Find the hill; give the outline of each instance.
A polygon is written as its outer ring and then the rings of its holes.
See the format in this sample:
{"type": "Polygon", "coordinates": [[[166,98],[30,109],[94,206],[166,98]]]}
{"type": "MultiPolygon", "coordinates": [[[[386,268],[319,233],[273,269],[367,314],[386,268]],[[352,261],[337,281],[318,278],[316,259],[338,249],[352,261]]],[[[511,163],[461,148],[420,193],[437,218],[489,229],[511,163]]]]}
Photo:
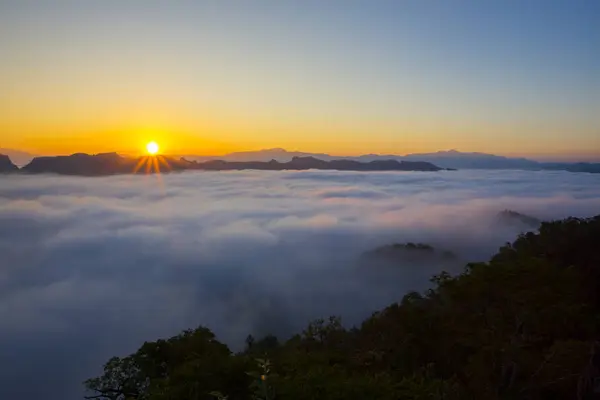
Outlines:
{"type": "Polygon", "coordinates": [[[461,169],[540,169],[540,165],[538,162],[524,158],[512,158],[490,154],[474,152],[472,153],[459,152],[454,149],[449,151],[441,151],[433,153],[420,153],[407,155],[403,159],[410,160],[418,159],[430,162],[435,162],[446,167],[461,169]]]}
{"type": "MultiPolygon", "coordinates": [[[[67,156],[41,157],[36,157],[28,164],[21,169],[22,172],[35,174],[44,173],[50,173],[68,175],[99,176],[119,174],[142,173],[152,173],[156,171],[153,159],[147,157],[133,158],[120,156],[118,153],[103,153],[92,155],[81,153],[77,153],[67,156]]],[[[162,172],[176,171],[185,169],[185,163],[171,159],[163,158],[160,167],[162,172]],[[164,167],[168,164],[168,168],[164,167]]]]}
{"type": "Polygon", "coordinates": [[[5,173],[18,172],[18,167],[16,166],[12,163],[10,158],[6,155],[0,154],[0,173],[5,173]]]}
{"type": "MultiPolygon", "coordinates": [[[[234,354],[205,327],[187,330],[172,338],[144,343],[138,351],[126,357],[109,359],[102,375],[85,382],[90,398],[187,399],[352,399],[409,400],[512,399],[597,399],[600,393],[597,383],[600,379],[600,221],[600,215],[589,219],[570,218],[560,221],[542,223],[538,232],[520,235],[513,243],[506,244],[486,263],[467,264],[463,273],[454,276],[444,273],[432,278],[433,287],[425,293],[408,293],[400,301],[374,314],[357,327],[345,328],[338,317],[314,321],[302,332],[282,342],[271,334],[259,340],[248,335],[245,351],[234,354]]],[[[435,250],[425,245],[405,245],[401,249],[429,253],[435,250]]]]}
{"type": "Polygon", "coordinates": [[[531,229],[537,229],[541,225],[542,221],[534,217],[511,210],[504,210],[499,212],[496,217],[498,222],[509,225],[522,225],[531,229]]]}
{"type": "Polygon", "coordinates": [[[310,169],[352,171],[438,171],[442,169],[428,162],[411,161],[379,160],[365,163],[351,160],[339,160],[325,161],[312,157],[295,157],[288,162],[281,163],[275,160],[267,162],[257,161],[235,162],[216,160],[201,162],[170,158],[161,156],[153,157],[130,158],[121,156],[115,153],[107,153],[92,155],[79,153],[68,156],[46,157],[36,157],[29,164],[22,168],[22,172],[33,173],[51,173],[71,175],[97,176],[133,173],[152,173],[160,169],[160,173],[189,170],[244,170],[248,169],[261,170],[305,170],[310,169]]]}
{"type": "Polygon", "coordinates": [[[461,152],[456,150],[442,151],[430,153],[417,153],[404,155],[380,154],[368,154],[357,156],[339,156],[321,153],[291,152],[281,148],[275,148],[256,151],[236,152],[216,157],[187,155],[186,159],[198,161],[207,161],[217,159],[225,161],[265,161],[275,160],[281,162],[291,161],[295,157],[313,157],[327,161],[342,159],[364,162],[383,160],[410,161],[422,161],[434,164],[442,168],[459,169],[504,169],[537,170],[547,169],[552,170],[563,170],[573,172],[600,172],[600,164],[596,163],[543,163],[525,158],[515,158],[477,152],[461,152]]]}
{"type": "MultiPolygon", "coordinates": [[[[314,153],[294,151],[288,151],[282,148],[273,148],[257,151],[234,152],[221,156],[210,156],[188,155],[167,158],[172,161],[179,160],[187,160],[198,163],[202,163],[219,161],[231,163],[247,163],[261,162],[265,163],[275,161],[279,163],[289,163],[295,158],[305,158],[310,157],[325,161],[344,160],[365,163],[376,161],[395,161],[426,162],[443,169],[508,169],[531,170],[556,170],[574,172],[600,173],[600,163],[582,162],[578,163],[558,162],[554,163],[540,162],[524,158],[514,158],[476,152],[467,153],[454,150],[400,155],[367,154],[358,156],[340,156],[321,153],[314,153]]],[[[35,156],[27,153],[10,150],[3,153],[9,155],[16,165],[21,166],[25,164],[35,156]]],[[[226,166],[227,169],[248,169],[241,164],[237,166],[226,166]]],[[[270,169],[258,164],[251,168],[270,169]]]]}
{"type": "MultiPolygon", "coordinates": [[[[431,153],[410,154],[403,156],[370,154],[346,157],[319,153],[289,152],[280,148],[274,148],[259,151],[237,152],[218,157],[208,156],[163,157],[172,166],[171,170],[195,169],[228,170],[257,169],[266,170],[307,169],[298,165],[302,163],[311,164],[308,169],[367,170],[421,170],[450,169],[509,169],[532,170],[551,170],[575,172],[600,173],[600,163],[543,163],[523,158],[512,158],[483,153],[465,153],[454,150],[431,153]],[[318,163],[324,161],[332,164],[318,163]],[[362,163],[356,165],[349,162],[362,163]],[[393,161],[402,165],[392,164],[393,161]],[[310,163],[306,159],[313,159],[310,163]]],[[[136,166],[140,159],[120,156],[128,160],[119,160],[121,167],[98,166],[96,173],[92,164],[102,164],[91,160],[84,161],[85,156],[96,157],[80,153],[69,156],[47,157],[36,157],[22,169],[29,172],[49,172],[53,169],[67,171],[58,173],[76,174],[76,164],[89,169],[89,173],[78,173],[82,175],[96,175],[122,173],[128,173],[136,166]],[[77,161],[72,160],[77,157],[81,159],[77,161]],[[58,163],[64,165],[58,168],[58,163]],[[132,169],[127,169],[130,163],[132,169]]],[[[21,161],[23,157],[18,156],[21,161]]]]}
{"type": "Polygon", "coordinates": [[[541,168],[548,170],[564,170],[572,172],[579,172],[600,173],[600,163],[585,163],[543,163],[541,168]]]}
{"type": "Polygon", "coordinates": [[[407,242],[409,243],[396,243],[389,245],[382,246],[366,252],[362,255],[361,259],[363,266],[384,265],[389,265],[393,266],[407,264],[412,264],[419,265],[437,263],[455,262],[459,259],[453,252],[446,250],[440,251],[428,244],[407,242]]]}

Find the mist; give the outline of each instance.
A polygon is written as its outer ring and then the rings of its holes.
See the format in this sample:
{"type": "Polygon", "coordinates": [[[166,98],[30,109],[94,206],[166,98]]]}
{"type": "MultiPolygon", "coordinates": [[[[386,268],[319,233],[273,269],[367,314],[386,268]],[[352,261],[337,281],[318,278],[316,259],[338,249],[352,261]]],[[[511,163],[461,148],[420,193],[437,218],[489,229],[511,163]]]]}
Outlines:
{"type": "Polygon", "coordinates": [[[389,243],[421,242],[456,253],[461,261],[451,272],[460,273],[465,262],[483,260],[528,227],[517,224],[500,224],[495,214],[508,208],[543,220],[600,215],[600,175],[555,171],[446,171],[429,173],[306,171],[296,172],[244,171],[240,172],[189,172],[156,176],[120,176],[100,178],[45,176],[0,176],[0,357],[5,361],[0,372],[0,398],[39,399],[80,399],[83,393],[82,380],[97,375],[110,356],[131,354],[145,341],[173,335],[186,328],[205,325],[234,350],[241,350],[245,336],[275,333],[282,339],[301,330],[313,319],[338,314],[347,326],[358,324],[371,313],[401,299],[407,291],[428,289],[431,275],[441,272],[442,265],[400,265],[383,279],[377,279],[378,269],[369,270],[367,280],[357,261],[364,252],[389,243]]]}

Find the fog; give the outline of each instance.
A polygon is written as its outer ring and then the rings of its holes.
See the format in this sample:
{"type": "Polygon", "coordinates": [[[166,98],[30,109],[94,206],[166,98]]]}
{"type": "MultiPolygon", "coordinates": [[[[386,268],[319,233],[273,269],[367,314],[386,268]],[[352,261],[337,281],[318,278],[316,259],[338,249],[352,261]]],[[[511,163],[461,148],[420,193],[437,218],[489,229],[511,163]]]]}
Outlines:
{"type": "MultiPolygon", "coordinates": [[[[234,350],[240,349],[247,334],[275,333],[282,338],[303,328],[314,318],[340,315],[347,326],[358,323],[373,312],[399,299],[409,290],[426,290],[431,275],[440,272],[440,265],[401,265],[384,280],[363,279],[356,262],[364,251],[395,242],[424,242],[455,253],[464,261],[485,260],[503,244],[528,227],[499,223],[495,214],[506,208],[547,220],[571,216],[584,217],[600,214],[600,175],[561,172],[501,171],[456,171],[399,173],[312,171],[295,172],[247,171],[241,172],[191,172],[158,176],[124,176],[101,178],[83,178],[48,176],[0,176],[0,359],[0,398],[77,400],[83,396],[82,381],[99,373],[104,362],[113,355],[125,355],[136,350],[142,342],[176,334],[182,329],[205,325],[234,350]]],[[[376,277],[377,269],[368,272],[376,277]]]]}

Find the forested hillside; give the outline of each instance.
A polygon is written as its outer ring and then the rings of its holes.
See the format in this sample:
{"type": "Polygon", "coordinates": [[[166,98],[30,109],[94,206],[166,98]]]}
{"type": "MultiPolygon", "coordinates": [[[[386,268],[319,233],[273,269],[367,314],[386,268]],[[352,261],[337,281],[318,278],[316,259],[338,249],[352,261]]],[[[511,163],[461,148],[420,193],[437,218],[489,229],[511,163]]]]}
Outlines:
{"type": "Polygon", "coordinates": [[[184,400],[221,398],[236,399],[419,399],[599,399],[600,348],[600,220],[598,216],[590,219],[573,219],[543,223],[537,233],[528,233],[507,244],[487,263],[469,264],[461,275],[453,276],[443,273],[432,278],[433,288],[426,293],[408,293],[400,301],[375,314],[357,327],[347,330],[336,317],[311,323],[304,331],[285,341],[270,336],[260,339],[248,337],[245,352],[234,354],[207,329],[201,327],[168,339],[144,343],[137,352],[127,357],[108,360],[103,375],[85,382],[88,398],[114,399],[184,400]]]}

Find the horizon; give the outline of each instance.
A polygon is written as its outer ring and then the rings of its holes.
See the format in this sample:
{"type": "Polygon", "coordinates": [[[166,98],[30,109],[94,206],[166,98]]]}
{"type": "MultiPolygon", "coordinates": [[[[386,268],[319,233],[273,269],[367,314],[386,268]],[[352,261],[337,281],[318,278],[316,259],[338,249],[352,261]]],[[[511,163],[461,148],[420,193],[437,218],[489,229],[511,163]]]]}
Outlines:
{"type": "MultiPolygon", "coordinates": [[[[168,153],[160,152],[161,155],[175,157],[197,157],[202,158],[223,157],[239,153],[258,153],[272,151],[281,151],[287,153],[305,153],[309,156],[317,156],[321,154],[333,157],[356,157],[369,155],[378,156],[386,156],[401,157],[419,154],[440,154],[444,153],[471,154],[476,154],[505,157],[508,158],[521,158],[539,162],[584,163],[600,163],[600,154],[590,154],[577,156],[560,154],[542,154],[526,155],[510,153],[508,154],[501,154],[489,153],[478,151],[464,151],[460,149],[449,148],[429,152],[409,153],[370,153],[366,152],[353,154],[339,154],[323,152],[315,152],[305,151],[301,149],[287,149],[280,147],[243,150],[218,154],[198,154],[190,152],[172,153],[168,153]]],[[[72,152],[57,153],[35,154],[22,149],[5,148],[0,146],[0,155],[6,155],[12,159],[9,154],[19,154],[17,158],[24,158],[66,156],[78,153],[83,153],[93,155],[107,153],[116,153],[122,156],[140,157],[146,155],[146,152],[142,149],[135,151],[121,151],[115,150],[91,152],[76,151],[72,152]]]]}
{"type": "Polygon", "coordinates": [[[276,147],[349,156],[365,153],[392,154],[425,153],[448,149],[541,159],[600,159],[600,134],[596,116],[600,102],[600,54],[599,3],[591,1],[461,2],[451,5],[429,2],[303,2],[301,6],[286,2],[133,1],[125,3],[111,0],[92,3],[67,1],[56,4],[32,0],[1,2],[0,7],[0,48],[4,61],[0,67],[0,87],[5,88],[0,104],[4,114],[0,122],[0,145],[39,154],[97,153],[110,151],[137,152],[150,141],[158,141],[165,153],[214,155],[276,147]]]}

